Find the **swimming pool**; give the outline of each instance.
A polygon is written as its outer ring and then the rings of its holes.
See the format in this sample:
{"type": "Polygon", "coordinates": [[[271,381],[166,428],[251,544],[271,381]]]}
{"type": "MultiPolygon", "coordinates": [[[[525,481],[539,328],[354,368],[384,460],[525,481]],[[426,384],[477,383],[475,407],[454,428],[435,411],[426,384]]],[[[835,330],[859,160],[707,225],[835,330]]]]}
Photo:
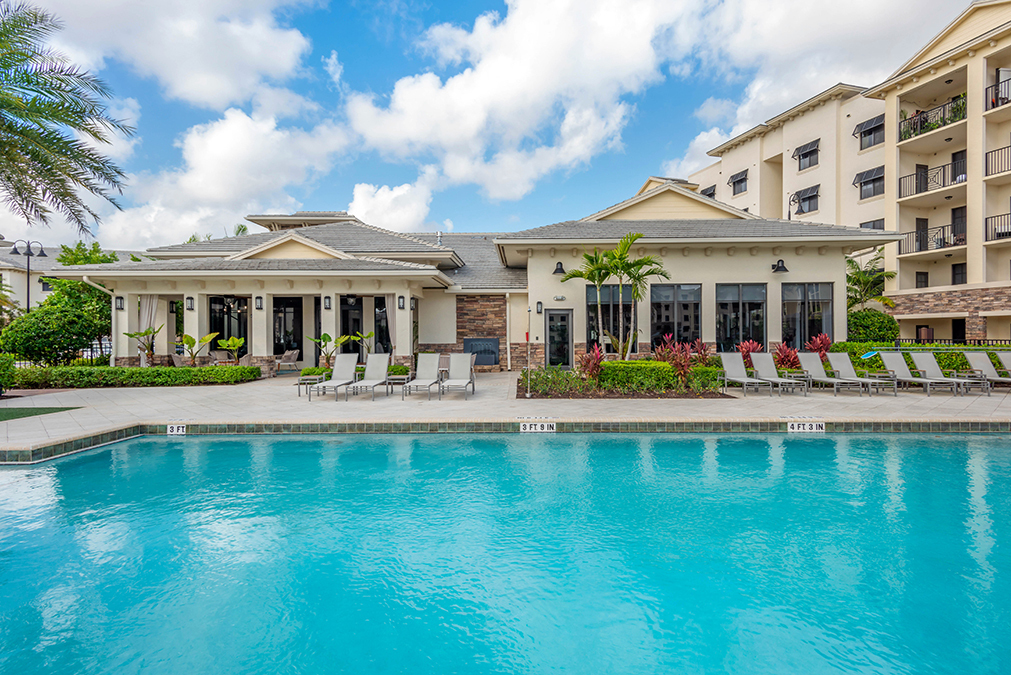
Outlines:
{"type": "Polygon", "coordinates": [[[686,436],[561,435],[300,436],[141,438],[40,466],[0,470],[0,672],[7,673],[630,673],[1011,672],[1011,438],[973,435],[686,436]]]}

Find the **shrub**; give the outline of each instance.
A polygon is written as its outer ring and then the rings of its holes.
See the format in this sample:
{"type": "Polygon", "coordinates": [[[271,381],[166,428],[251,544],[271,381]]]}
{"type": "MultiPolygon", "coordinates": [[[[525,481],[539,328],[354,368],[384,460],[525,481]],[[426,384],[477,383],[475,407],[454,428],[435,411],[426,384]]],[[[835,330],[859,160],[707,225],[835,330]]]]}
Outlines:
{"type": "Polygon", "coordinates": [[[742,354],[745,364],[747,368],[753,368],[752,362],[750,356],[751,352],[761,352],[765,349],[763,345],[753,340],[747,340],[737,345],[736,350],[742,354]]]}
{"type": "Polygon", "coordinates": [[[84,349],[89,346],[96,335],[97,325],[94,319],[87,313],[62,306],[41,306],[12,321],[0,334],[0,347],[5,352],[17,355],[26,360],[53,365],[69,364],[84,349]]]}
{"type": "Polygon", "coordinates": [[[84,366],[93,367],[106,366],[110,365],[110,356],[106,354],[104,355],[99,355],[93,358],[77,358],[70,362],[70,366],[84,366]]]}
{"type": "Polygon", "coordinates": [[[815,352],[819,353],[821,359],[824,361],[826,357],[825,356],[831,346],[832,342],[831,338],[826,333],[821,333],[805,343],[804,348],[810,352],[815,352]]]}
{"type": "Polygon", "coordinates": [[[592,349],[584,354],[580,354],[578,358],[579,364],[579,370],[585,378],[596,380],[599,376],[604,356],[599,344],[594,344],[592,349]]]}
{"type": "MultiPolygon", "coordinates": [[[[904,345],[902,352],[910,369],[916,368],[911,356],[911,351],[925,351],[933,353],[940,367],[945,370],[969,370],[969,364],[961,352],[968,351],[980,351],[987,352],[993,365],[999,369],[1003,368],[993,351],[993,347],[976,347],[965,345],[960,345],[954,348],[949,344],[916,344],[914,345],[904,345]]],[[[877,354],[867,360],[861,359],[861,355],[874,351],[897,351],[893,342],[837,342],[832,345],[829,352],[847,352],[856,368],[873,371],[880,371],[884,369],[883,363],[877,354]]]]}
{"type": "Polygon", "coordinates": [[[3,394],[4,391],[13,387],[15,383],[15,356],[10,354],[0,354],[0,394],[3,394]]]}
{"type": "Polygon", "coordinates": [[[866,309],[848,313],[848,340],[855,342],[891,341],[897,339],[899,335],[899,328],[897,322],[892,316],[873,309],[866,309]]]}
{"type": "Polygon", "coordinates": [[[715,392],[718,388],[719,376],[721,368],[710,367],[706,366],[695,366],[689,371],[687,379],[687,389],[694,393],[715,392]]]}
{"type": "Polygon", "coordinates": [[[712,358],[709,345],[701,340],[701,338],[698,338],[691,343],[691,351],[693,355],[693,361],[698,365],[706,365],[708,361],[712,358]]]}
{"type": "Polygon", "coordinates": [[[657,361],[663,361],[669,364],[673,370],[679,384],[684,386],[689,371],[695,358],[690,344],[673,341],[673,334],[667,334],[663,337],[663,341],[654,351],[654,356],[657,361]]]}
{"type": "Polygon", "coordinates": [[[332,368],[320,367],[308,367],[302,369],[300,375],[304,377],[314,376],[327,375],[332,371],[332,368]]]}
{"type": "Polygon", "coordinates": [[[27,389],[171,386],[187,386],[211,384],[233,384],[255,380],[262,375],[259,366],[214,366],[199,368],[177,368],[160,366],[145,368],[103,367],[67,367],[23,368],[15,370],[15,387],[27,389]]]}
{"type": "Polygon", "coordinates": [[[789,346],[785,343],[780,343],[777,347],[773,355],[777,368],[782,369],[797,369],[800,367],[798,355],[798,350],[789,346]]]}
{"type": "Polygon", "coordinates": [[[584,378],[572,370],[565,370],[559,367],[550,367],[542,369],[524,369],[521,374],[520,383],[525,388],[529,386],[530,393],[548,396],[561,396],[588,392],[595,389],[595,384],[593,380],[584,378]]]}
{"type": "Polygon", "coordinates": [[[601,388],[618,391],[623,393],[655,391],[665,391],[675,387],[677,380],[674,369],[667,363],[663,361],[639,360],[635,361],[608,361],[603,363],[598,381],[601,388]]]}

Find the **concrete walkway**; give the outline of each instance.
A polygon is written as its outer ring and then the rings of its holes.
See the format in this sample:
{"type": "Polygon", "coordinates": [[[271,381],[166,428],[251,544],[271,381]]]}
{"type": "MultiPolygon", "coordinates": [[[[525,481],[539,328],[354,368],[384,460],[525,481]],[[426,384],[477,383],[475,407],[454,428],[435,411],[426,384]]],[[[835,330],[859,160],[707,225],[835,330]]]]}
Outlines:
{"type": "Polygon", "coordinates": [[[936,393],[929,397],[914,389],[906,393],[857,397],[855,393],[812,392],[807,398],[800,394],[773,396],[753,394],[732,399],[594,400],[552,400],[515,398],[516,373],[478,374],[476,397],[452,392],[441,401],[418,393],[402,402],[398,388],[390,397],[361,395],[350,400],[297,396],[293,375],[232,386],[67,390],[0,401],[0,407],[76,407],[80,409],[0,423],[0,449],[16,449],[93,434],[135,423],[221,423],[514,421],[521,417],[550,417],[562,421],[641,421],[780,420],[785,417],[809,417],[832,421],[873,420],[908,421],[1011,421],[1011,389],[998,389],[989,397],[975,393],[954,398],[948,393],[936,393]]]}

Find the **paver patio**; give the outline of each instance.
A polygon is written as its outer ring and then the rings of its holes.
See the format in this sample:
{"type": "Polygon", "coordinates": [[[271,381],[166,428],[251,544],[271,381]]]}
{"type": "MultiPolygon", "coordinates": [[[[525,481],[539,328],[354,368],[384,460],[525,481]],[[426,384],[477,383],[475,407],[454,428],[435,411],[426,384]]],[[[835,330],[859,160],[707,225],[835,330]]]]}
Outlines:
{"type": "Polygon", "coordinates": [[[291,375],[234,386],[67,390],[1,401],[0,407],[79,407],[74,410],[0,423],[0,449],[21,448],[93,434],[135,423],[236,423],[512,421],[522,417],[540,416],[575,422],[610,421],[638,421],[781,420],[785,417],[809,417],[832,421],[867,420],[908,421],[1011,421],[1011,389],[996,389],[991,397],[976,394],[954,397],[946,393],[928,397],[918,391],[870,397],[845,392],[834,398],[830,392],[813,391],[808,397],[787,394],[781,397],[764,394],[730,399],[594,400],[553,400],[516,398],[515,392],[516,373],[479,374],[476,394],[465,401],[461,392],[448,395],[441,401],[416,394],[402,402],[398,388],[388,397],[359,396],[347,401],[297,395],[291,375]]]}

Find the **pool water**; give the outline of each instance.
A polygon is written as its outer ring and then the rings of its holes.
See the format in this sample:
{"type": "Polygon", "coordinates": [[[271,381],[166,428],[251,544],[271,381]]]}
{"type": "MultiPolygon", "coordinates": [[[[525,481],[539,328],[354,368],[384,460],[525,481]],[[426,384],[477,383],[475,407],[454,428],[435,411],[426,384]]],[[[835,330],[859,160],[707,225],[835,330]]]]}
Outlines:
{"type": "Polygon", "coordinates": [[[977,435],[796,436],[560,435],[290,436],[137,439],[44,465],[0,471],[0,673],[216,673],[1011,673],[1011,437],[977,435]]]}

